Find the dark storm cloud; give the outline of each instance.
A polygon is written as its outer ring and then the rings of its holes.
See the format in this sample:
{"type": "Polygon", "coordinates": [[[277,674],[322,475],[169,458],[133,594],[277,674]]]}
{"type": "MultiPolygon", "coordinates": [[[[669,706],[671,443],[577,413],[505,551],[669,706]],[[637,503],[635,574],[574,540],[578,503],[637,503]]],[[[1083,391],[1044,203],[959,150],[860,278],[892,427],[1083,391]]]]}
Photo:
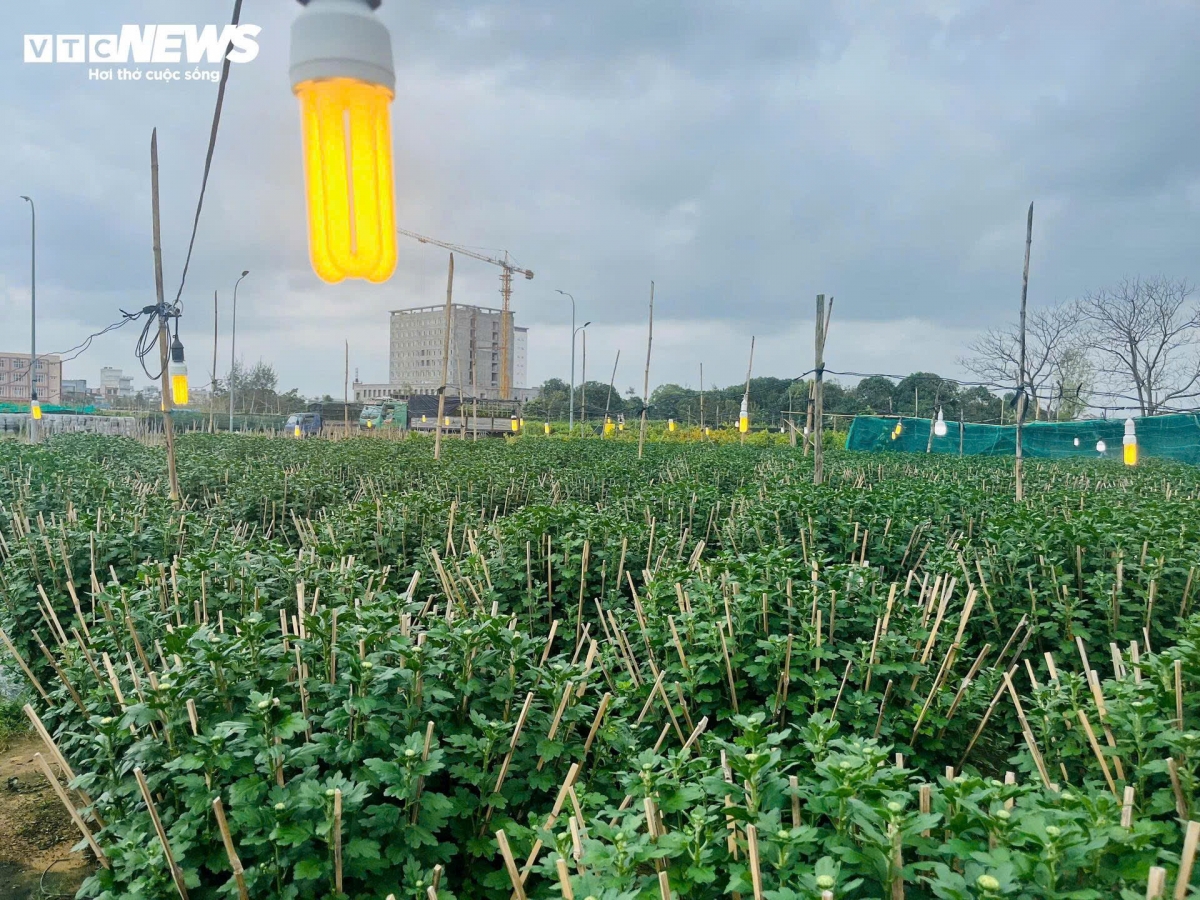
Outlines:
{"type": "MultiPolygon", "coordinates": [[[[845,353],[870,346],[876,370],[927,360],[947,367],[973,329],[1009,320],[1018,293],[1026,205],[1037,200],[1031,302],[1062,300],[1135,272],[1193,278],[1200,167],[1193,140],[1200,101],[1200,13],[1192,3],[870,2],[803,3],[766,0],[439,2],[386,0],[380,12],[393,34],[398,80],[393,116],[400,226],[475,247],[507,250],[538,273],[513,294],[518,321],[531,325],[533,378],[565,373],[564,302],[553,288],[571,290],[595,325],[588,352],[609,359],[619,345],[633,358],[652,277],[665,335],[674,327],[676,347],[655,366],[653,380],[685,380],[704,352],[687,350],[713,334],[801,335],[816,291],[836,294],[845,353]],[[888,348],[885,322],[911,343],[937,333],[939,345],[888,348]]],[[[0,161],[8,212],[0,216],[0,318],[6,344],[24,342],[28,220],[17,194],[32,193],[39,202],[41,297],[54,323],[44,340],[63,347],[112,316],[114,304],[140,305],[152,289],[147,152],[150,127],[160,127],[167,288],[173,296],[187,242],[215,91],[212,85],[91,85],[77,68],[20,63],[22,32],[107,32],[126,22],[222,22],[230,12],[226,0],[114,0],[100,5],[51,0],[7,10],[0,75],[10,87],[0,98],[6,129],[0,161]]],[[[300,7],[284,0],[249,0],[242,19],[262,26],[260,57],[232,72],[218,149],[185,297],[199,330],[210,327],[212,290],[227,294],[240,269],[251,268],[239,310],[238,347],[276,361],[284,382],[314,393],[341,387],[341,338],[349,338],[366,381],[385,377],[385,310],[444,298],[444,254],[402,238],[400,269],[387,287],[319,285],[307,268],[298,127],[286,77],[288,26],[300,7]]],[[[463,259],[456,273],[456,299],[497,303],[495,269],[463,259]]],[[[98,341],[94,364],[129,365],[127,340],[98,341]]],[[[798,352],[783,339],[763,365],[790,371],[798,352]]],[[[744,365],[740,348],[726,364],[730,381],[744,365]]]]}

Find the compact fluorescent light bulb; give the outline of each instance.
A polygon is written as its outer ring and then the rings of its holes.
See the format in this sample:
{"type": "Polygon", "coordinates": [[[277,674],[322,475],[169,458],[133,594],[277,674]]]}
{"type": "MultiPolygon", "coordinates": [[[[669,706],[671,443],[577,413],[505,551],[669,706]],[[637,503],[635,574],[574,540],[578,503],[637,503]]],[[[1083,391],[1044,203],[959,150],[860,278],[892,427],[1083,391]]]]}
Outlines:
{"type": "Polygon", "coordinates": [[[373,12],[380,0],[299,0],[307,7],[292,24],[290,76],[293,90],[300,103],[311,264],[318,277],[332,284],[353,277],[379,284],[392,277],[397,261],[390,107],[396,89],[390,34],[373,12]]]}
{"type": "Polygon", "coordinates": [[[187,406],[189,401],[188,374],[186,363],[184,357],[184,348],[177,336],[172,340],[168,370],[169,380],[173,406],[187,406]]]}

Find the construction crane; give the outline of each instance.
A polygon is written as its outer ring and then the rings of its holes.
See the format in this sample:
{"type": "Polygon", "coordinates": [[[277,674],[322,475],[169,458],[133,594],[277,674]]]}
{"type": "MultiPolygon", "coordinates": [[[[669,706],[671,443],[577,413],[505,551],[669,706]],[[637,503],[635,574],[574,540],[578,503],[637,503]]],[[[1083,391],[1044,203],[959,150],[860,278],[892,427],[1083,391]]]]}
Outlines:
{"type": "Polygon", "coordinates": [[[492,258],[462,246],[439,240],[402,229],[397,229],[398,233],[414,239],[422,243],[434,245],[462,255],[498,266],[502,269],[501,280],[502,309],[500,331],[500,371],[499,400],[511,400],[511,392],[512,368],[510,358],[510,337],[512,330],[510,303],[512,291],[512,277],[514,273],[522,275],[528,280],[532,280],[535,274],[531,271],[514,265],[508,261],[508,252],[504,251],[503,259],[492,258]]]}

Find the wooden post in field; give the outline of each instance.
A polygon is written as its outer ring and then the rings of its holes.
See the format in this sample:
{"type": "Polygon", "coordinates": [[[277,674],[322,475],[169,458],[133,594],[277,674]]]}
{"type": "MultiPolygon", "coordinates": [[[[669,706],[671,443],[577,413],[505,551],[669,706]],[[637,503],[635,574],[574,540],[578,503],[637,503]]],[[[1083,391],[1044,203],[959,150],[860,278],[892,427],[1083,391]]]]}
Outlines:
{"type": "Polygon", "coordinates": [[[443,343],[443,353],[441,373],[441,384],[438,395],[438,410],[435,428],[435,442],[434,459],[439,461],[440,455],[443,423],[445,412],[445,393],[448,375],[448,361],[450,338],[452,307],[452,292],[454,268],[454,258],[451,252],[449,260],[443,343]]]}
{"type": "Polygon", "coordinates": [[[162,419],[167,452],[170,498],[177,506],[180,501],[180,492],[176,464],[174,433],[171,413],[173,406],[168,368],[169,353],[167,323],[164,307],[164,296],[160,226],[157,135],[156,128],[152,131],[151,150],[152,199],[152,225],[156,296],[159,325],[158,339],[161,370],[160,378],[162,419]]]}
{"type": "Polygon", "coordinates": [[[704,389],[703,364],[700,362],[700,427],[701,435],[704,434],[705,421],[704,412],[704,389]]]}
{"type": "Polygon", "coordinates": [[[344,385],[344,422],[343,437],[349,436],[348,399],[348,386],[349,382],[348,377],[348,339],[345,342],[345,362],[344,385]]]}
{"type": "Polygon", "coordinates": [[[834,299],[831,296],[827,310],[824,295],[818,293],[816,304],[814,389],[813,408],[813,428],[812,432],[814,461],[813,484],[823,484],[823,389],[824,351],[834,299]]]}
{"type": "Polygon", "coordinates": [[[209,399],[210,413],[208,431],[215,434],[214,408],[215,400],[215,390],[217,366],[218,334],[218,298],[217,291],[214,290],[214,333],[213,356],[212,374],[210,382],[210,392],[209,399]]]}
{"type": "Polygon", "coordinates": [[[653,321],[654,284],[652,280],[651,285],[649,312],[648,336],[647,349],[647,358],[644,379],[644,397],[642,407],[640,423],[638,458],[643,458],[644,445],[647,427],[647,416],[649,396],[648,385],[652,343],[653,321]]]}
{"type": "Polygon", "coordinates": [[[1025,411],[1026,340],[1026,312],[1033,216],[1033,201],[1028,209],[1027,229],[1020,311],[1019,366],[1017,389],[1017,410],[1015,434],[1015,496],[1018,501],[1023,500],[1022,439],[1022,429],[1025,411]]]}
{"type": "Polygon", "coordinates": [[[620,350],[618,349],[614,363],[613,371],[610,380],[601,435],[605,436],[604,429],[608,423],[612,393],[615,380],[615,375],[619,361],[620,350]]]}

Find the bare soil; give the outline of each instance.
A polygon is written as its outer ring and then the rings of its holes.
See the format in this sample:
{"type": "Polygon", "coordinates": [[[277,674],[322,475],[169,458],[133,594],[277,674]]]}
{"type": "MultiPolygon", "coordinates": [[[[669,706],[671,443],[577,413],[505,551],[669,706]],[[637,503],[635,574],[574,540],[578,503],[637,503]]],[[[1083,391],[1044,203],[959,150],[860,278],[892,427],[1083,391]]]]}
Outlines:
{"type": "Polygon", "coordinates": [[[33,754],[41,751],[41,743],[34,735],[17,739],[0,753],[0,900],[48,900],[73,896],[93,867],[85,854],[71,849],[82,837],[34,761],[33,754]]]}

